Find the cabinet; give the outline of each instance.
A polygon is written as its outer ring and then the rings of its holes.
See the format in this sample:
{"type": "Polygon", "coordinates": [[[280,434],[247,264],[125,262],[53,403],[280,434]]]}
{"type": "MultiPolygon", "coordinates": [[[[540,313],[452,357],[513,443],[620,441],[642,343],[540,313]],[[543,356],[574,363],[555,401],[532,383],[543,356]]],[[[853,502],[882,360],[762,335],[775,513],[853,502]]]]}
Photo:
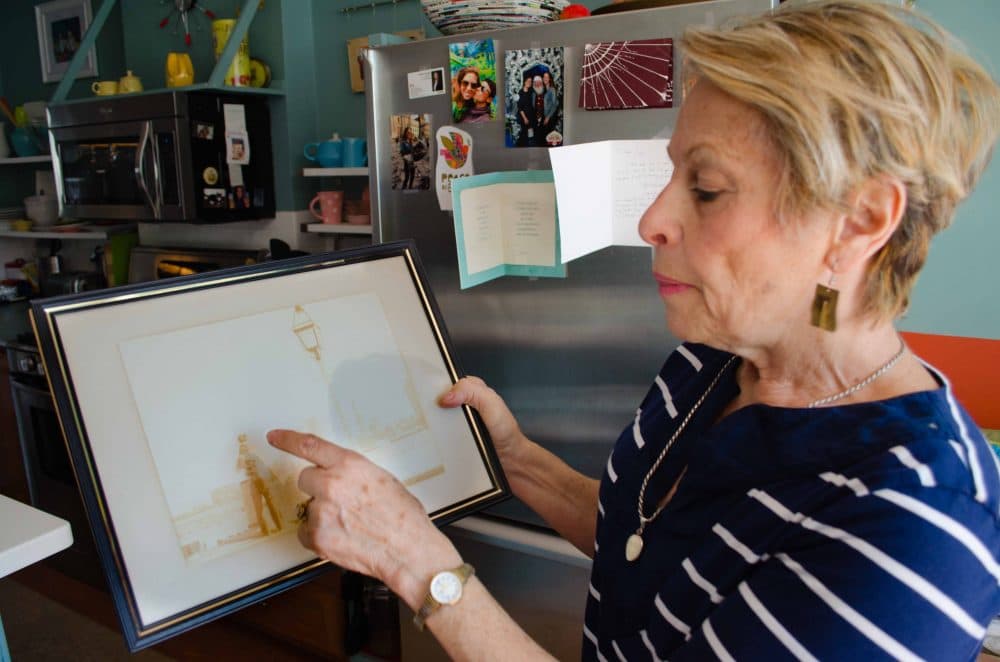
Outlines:
{"type": "MultiPolygon", "coordinates": [[[[302,230],[309,233],[332,236],[354,235],[359,236],[373,236],[373,228],[371,224],[351,224],[347,223],[329,224],[314,222],[303,224],[302,230]]],[[[303,169],[303,177],[331,177],[350,178],[369,177],[369,167],[339,168],[308,167],[303,169]]]]}

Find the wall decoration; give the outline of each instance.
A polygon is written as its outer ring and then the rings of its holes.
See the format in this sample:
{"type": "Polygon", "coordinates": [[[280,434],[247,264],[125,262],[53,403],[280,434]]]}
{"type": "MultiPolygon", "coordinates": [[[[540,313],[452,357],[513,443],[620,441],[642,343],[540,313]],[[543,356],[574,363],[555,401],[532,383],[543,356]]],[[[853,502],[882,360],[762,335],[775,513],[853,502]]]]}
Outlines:
{"type": "Polygon", "coordinates": [[[430,160],[431,134],[431,114],[402,114],[390,116],[390,139],[393,145],[391,160],[392,170],[392,189],[411,190],[426,190],[430,188],[431,175],[430,160]]]}
{"type": "MultiPolygon", "coordinates": [[[[348,62],[351,88],[353,92],[365,92],[365,87],[362,60],[362,50],[368,47],[370,40],[368,35],[347,40],[348,62]]],[[[425,38],[425,31],[421,28],[418,29],[404,30],[392,33],[396,36],[409,41],[417,41],[425,38]]]]}
{"type": "Polygon", "coordinates": [[[36,301],[31,312],[39,346],[50,373],[53,395],[91,529],[126,641],[134,652],[306,581],[329,565],[300,544],[295,534],[303,498],[296,481],[306,462],[269,446],[266,431],[282,427],[313,433],[361,453],[403,482],[435,522],[442,524],[500,501],[510,493],[489,437],[473,409],[441,409],[436,399],[461,377],[444,326],[412,242],[403,241],[356,249],[36,301]]]}
{"type": "Polygon", "coordinates": [[[497,81],[494,45],[492,40],[479,40],[475,41],[449,44],[452,103],[452,120],[457,123],[466,123],[487,122],[496,118],[496,103],[497,81]]]}
{"type": "Polygon", "coordinates": [[[535,146],[548,147],[561,145],[563,141],[563,82],[564,56],[562,47],[509,50],[505,55],[505,144],[509,147],[526,147],[535,146]]]}
{"type": "MultiPolygon", "coordinates": [[[[55,0],[36,5],[35,12],[43,82],[54,82],[62,79],[92,20],[90,0],[55,0]]],[[[92,47],[86,56],[86,60],[76,76],[80,78],[94,77],[98,75],[96,52],[96,47],[92,47]]]]}
{"type": "Polygon", "coordinates": [[[672,38],[596,43],[587,43],[584,49],[580,94],[580,107],[589,110],[599,110],[673,107],[673,57],[672,38]]]}

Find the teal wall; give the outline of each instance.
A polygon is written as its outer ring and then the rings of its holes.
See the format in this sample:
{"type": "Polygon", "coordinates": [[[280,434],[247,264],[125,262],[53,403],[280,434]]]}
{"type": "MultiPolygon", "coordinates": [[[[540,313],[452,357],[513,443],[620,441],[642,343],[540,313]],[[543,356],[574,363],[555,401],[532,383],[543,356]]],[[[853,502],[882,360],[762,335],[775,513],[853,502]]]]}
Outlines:
{"type": "MultiPolygon", "coordinates": [[[[905,330],[926,333],[1000,339],[1000,272],[997,267],[1000,244],[1000,219],[997,214],[1000,191],[1000,159],[995,157],[972,196],[960,206],[954,225],[933,240],[928,262],[916,285],[911,309],[900,325],[905,330]]],[[[929,15],[962,40],[976,59],[987,67],[996,80],[1000,69],[1000,3],[996,0],[917,0],[916,7],[929,15]]]]}
{"type": "MultiPolygon", "coordinates": [[[[0,51],[0,95],[6,98],[12,107],[28,101],[42,100],[46,101],[50,98],[58,83],[42,83],[42,77],[34,7],[38,0],[4,0],[0,8],[0,43],[4,47],[0,51]]],[[[109,17],[96,45],[99,78],[119,78],[124,72],[124,59],[121,10],[116,7],[109,17]]],[[[0,207],[19,205],[24,197],[34,192],[34,174],[36,170],[50,168],[46,163],[14,166],[8,165],[0,166],[0,207]]],[[[96,78],[78,79],[71,88],[71,96],[91,95],[90,86],[96,78]]],[[[92,16],[100,6],[100,0],[91,0],[92,16]]],[[[4,130],[9,133],[11,126],[7,120],[0,120],[4,130]]]]}

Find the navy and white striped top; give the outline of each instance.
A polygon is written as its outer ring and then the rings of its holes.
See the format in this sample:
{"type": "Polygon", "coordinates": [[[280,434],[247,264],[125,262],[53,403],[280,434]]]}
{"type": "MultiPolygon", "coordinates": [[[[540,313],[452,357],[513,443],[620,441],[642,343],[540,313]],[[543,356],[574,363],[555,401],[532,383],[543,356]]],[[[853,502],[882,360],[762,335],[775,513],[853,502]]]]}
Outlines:
{"type": "Polygon", "coordinates": [[[882,401],[808,410],[752,405],[716,421],[722,409],[738,392],[734,374],[738,361],[729,366],[648,484],[645,501],[648,515],[687,466],[677,492],[657,519],[645,528],[643,554],[631,564],[623,557],[627,537],[638,527],[637,497],[641,482],[676,427],[732,355],[690,343],[680,347],[668,359],[632,422],[617,441],[601,483],[595,553],[585,619],[582,657],[587,660],[820,659],[974,659],[990,619],[1000,612],[1000,466],[983,438],[940,375],[941,388],[882,401]]]}

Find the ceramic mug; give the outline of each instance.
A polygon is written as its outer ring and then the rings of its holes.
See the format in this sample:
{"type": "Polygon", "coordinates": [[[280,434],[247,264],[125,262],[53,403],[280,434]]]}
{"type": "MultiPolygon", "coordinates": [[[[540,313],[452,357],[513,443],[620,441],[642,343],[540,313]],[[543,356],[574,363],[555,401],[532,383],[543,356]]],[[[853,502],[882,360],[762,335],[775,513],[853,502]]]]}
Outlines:
{"type": "Polygon", "coordinates": [[[357,137],[348,137],[343,138],[344,148],[344,156],[343,158],[345,167],[366,167],[368,162],[367,158],[366,139],[357,137]]]}
{"type": "Polygon", "coordinates": [[[333,139],[321,142],[306,144],[304,148],[304,156],[311,161],[317,162],[323,167],[329,168],[340,167],[344,166],[343,149],[343,141],[335,136],[333,139]]]}
{"type": "Polygon", "coordinates": [[[97,95],[113,95],[118,93],[118,81],[112,80],[107,81],[95,81],[91,86],[93,93],[97,95]]]}
{"type": "Polygon", "coordinates": [[[343,195],[343,191],[320,191],[312,200],[309,206],[309,210],[312,215],[326,224],[336,224],[342,222],[343,204],[344,200],[343,195]],[[317,202],[319,205],[319,214],[316,210],[317,202]]]}
{"type": "Polygon", "coordinates": [[[168,52],[165,65],[166,81],[167,87],[182,87],[194,84],[194,74],[192,61],[189,55],[184,52],[168,52]]]}

